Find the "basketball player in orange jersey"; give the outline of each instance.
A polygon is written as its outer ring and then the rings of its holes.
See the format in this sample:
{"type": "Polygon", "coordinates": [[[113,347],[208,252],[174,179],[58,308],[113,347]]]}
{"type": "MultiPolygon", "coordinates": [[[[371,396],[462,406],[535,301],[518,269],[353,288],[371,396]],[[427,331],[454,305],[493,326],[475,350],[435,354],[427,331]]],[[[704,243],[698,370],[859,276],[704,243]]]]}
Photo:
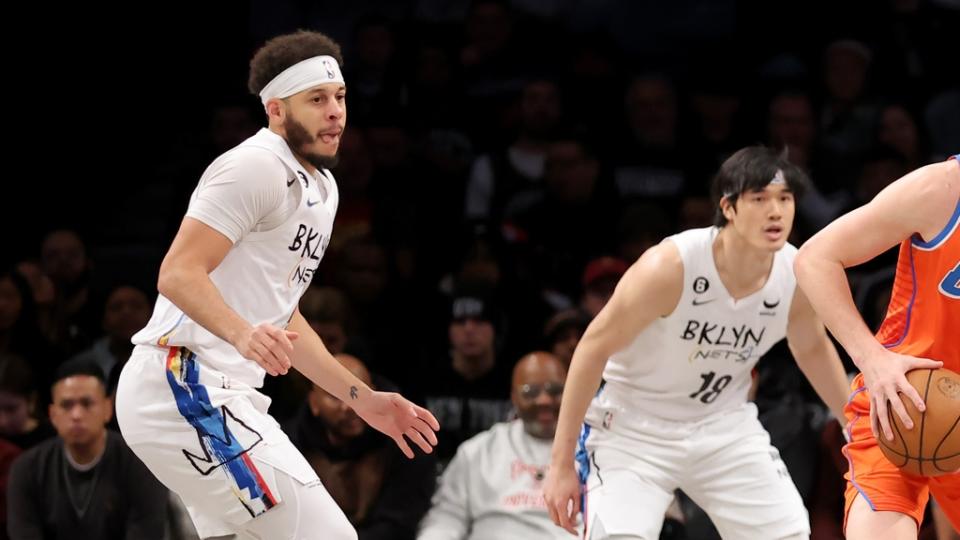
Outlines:
{"type": "Polygon", "coordinates": [[[946,161],[919,168],[888,186],[872,202],[847,214],[818,233],[801,248],[794,264],[798,282],[829,329],[845,348],[861,371],[852,384],[853,393],[846,407],[848,445],[843,449],[848,459],[845,516],[845,532],[848,539],[889,539],[916,538],[928,498],[931,493],[955,528],[960,531],[960,473],[928,478],[904,474],[883,456],[877,442],[877,437],[893,438],[888,418],[888,404],[909,429],[912,425],[899,394],[915,403],[919,410],[924,410],[922,399],[904,376],[910,369],[943,367],[960,372],[960,226],[960,154],[946,161]],[[877,335],[873,337],[855,307],[843,269],[865,262],[900,242],[899,260],[892,295],[885,319],[877,335]]]}

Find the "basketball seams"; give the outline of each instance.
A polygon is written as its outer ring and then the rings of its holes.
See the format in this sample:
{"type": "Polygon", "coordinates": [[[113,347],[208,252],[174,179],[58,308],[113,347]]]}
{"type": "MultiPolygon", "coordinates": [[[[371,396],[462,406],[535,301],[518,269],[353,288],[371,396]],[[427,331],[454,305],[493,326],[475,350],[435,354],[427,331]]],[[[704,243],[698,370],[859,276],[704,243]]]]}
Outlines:
{"type": "Polygon", "coordinates": [[[933,463],[934,467],[940,472],[951,472],[951,471],[939,468],[938,460],[949,460],[960,456],[960,452],[947,456],[937,456],[941,448],[948,440],[950,436],[957,428],[960,423],[960,416],[957,416],[954,421],[951,427],[946,431],[934,450],[933,455],[934,458],[933,463]]]}
{"type": "Polygon", "coordinates": [[[960,452],[945,456],[938,456],[937,454],[942,446],[948,440],[949,436],[957,427],[960,422],[960,416],[958,416],[949,430],[948,429],[944,436],[938,444],[935,450],[932,458],[934,461],[939,460],[948,460],[960,456],[960,452]]]}
{"type": "MultiPolygon", "coordinates": [[[[948,418],[935,412],[930,424],[931,430],[929,436],[936,438],[928,443],[924,440],[927,435],[927,414],[932,410],[928,407],[923,413],[915,409],[910,414],[915,420],[915,429],[908,432],[892,408],[888,408],[888,418],[895,437],[892,443],[881,436],[874,439],[891,464],[903,469],[912,469],[914,475],[931,476],[952,472],[954,465],[950,464],[949,469],[945,468],[948,462],[956,460],[960,453],[948,445],[952,442],[951,437],[960,431],[960,415],[956,416],[951,425],[947,425],[948,418]],[[925,451],[933,446],[931,455],[926,456],[925,451]],[[904,439],[905,434],[910,436],[911,445],[904,439]],[[944,449],[951,455],[939,455],[944,449]]],[[[933,408],[938,412],[940,405],[939,394],[931,391],[939,380],[936,376],[939,370],[925,370],[928,375],[921,388],[922,373],[911,374],[908,379],[925,402],[933,401],[933,408]],[[917,378],[916,385],[912,382],[917,378]]],[[[913,403],[903,402],[909,408],[913,403]]]]}
{"type": "Polygon", "coordinates": [[[896,436],[895,440],[899,441],[903,448],[903,453],[897,450],[888,443],[885,437],[881,434],[879,438],[877,439],[879,443],[893,454],[906,460],[902,464],[894,464],[899,467],[902,467],[908,464],[910,459],[913,459],[909,452],[906,442],[901,432],[898,424],[894,416],[893,409],[888,407],[888,419],[891,427],[895,432],[896,436]]]}

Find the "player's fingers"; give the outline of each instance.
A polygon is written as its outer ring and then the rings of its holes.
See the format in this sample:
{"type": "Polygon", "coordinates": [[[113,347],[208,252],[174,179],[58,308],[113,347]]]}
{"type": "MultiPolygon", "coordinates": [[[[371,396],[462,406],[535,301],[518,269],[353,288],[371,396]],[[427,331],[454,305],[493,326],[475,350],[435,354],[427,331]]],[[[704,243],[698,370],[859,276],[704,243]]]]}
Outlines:
{"type": "Polygon", "coordinates": [[[423,436],[415,429],[411,427],[404,432],[407,438],[410,440],[426,453],[430,454],[433,450],[433,446],[427,442],[423,436]]]}
{"type": "Polygon", "coordinates": [[[925,411],[925,404],[922,398],[917,390],[913,386],[908,383],[901,390],[905,397],[909,399],[920,412],[925,411]]]}
{"type": "Polygon", "coordinates": [[[873,436],[875,440],[879,440],[880,436],[880,433],[878,417],[876,406],[872,406],[869,417],[871,431],[873,436]]]}
{"type": "Polygon", "coordinates": [[[249,344],[255,356],[255,361],[271,375],[276,376],[280,373],[270,357],[268,349],[260,342],[254,340],[249,344]]]}
{"type": "Polygon", "coordinates": [[[560,524],[558,514],[555,503],[546,491],[544,491],[544,497],[550,518],[553,523],[558,526],[560,524]]]}
{"type": "Polygon", "coordinates": [[[427,409],[417,405],[413,405],[413,408],[416,413],[417,417],[422,420],[426,423],[435,431],[439,431],[440,425],[438,421],[434,415],[427,409]]]}
{"type": "Polygon", "coordinates": [[[914,358],[910,365],[910,369],[938,369],[943,366],[943,362],[930,359],[922,358],[914,358]]]}
{"type": "Polygon", "coordinates": [[[299,333],[291,331],[287,331],[285,330],[284,332],[287,338],[291,341],[293,341],[299,338],[299,333]]]}
{"type": "Polygon", "coordinates": [[[557,525],[566,529],[567,525],[563,515],[567,508],[567,499],[563,497],[559,497],[554,503],[553,511],[556,515],[556,521],[554,521],[557,525]]]}
{"type": "Polygon", "coordinates": [[[571,497],[572,501],[570,516],[571,524],[574,525],[576,524],[576,516],[581,512],[580,505],[581,499],[579,491],[577,492],[571,497]]]}
{"type": "Polygon", "coordinates": [[[263,341],[283,367],[289,369],[290,365],[289,354],[292,353],[293,347],[282,330],[274,327],[270,327],[266,329],[263,341]]]}
{"type": "Polygon", "coordinates": [[[435,432],[429,424],[419,418],[415,418],[410,426],[414,429],[429,441],[431,445],[436,446],[438,442],[438,440],[435,432]]]}
{"type": "Polygon", "coordinates": [[[286,374],[290,366],[290,360],[282,346],[274,336],[269,333],[265,333],[262,337],[262,343],[266,348],[270,357],[271,362],[275,364],[281,373],[286,374]]]}
{"type": "Polygon", "coordinates": [[[263,356],[260,345],[256,345],[252,343],[250,345],[250,359],[254,361],[268,373],[276,378],[277,372],[273,367],[263,356]]]}
{"type": "Polygon", "coordinates": [[[278,328],[274,328],[270,335],[282,347],[284,351],[288,356],[293,353],[293,345],[291,341],[287,336],[287,332],[283,330],[278,328]]]}
{"type": "Polygon", "coordinates": [[[883,437],[884,437],[888,440],[893,440],[893,434],[889,424],[888,403],[886,397],[876,400],[877,420],[883,437]]]}
{"type": "MultiPolygon", "coordinates": [[[[439,423],[435,416],[428,410],[422,407],[415,405],[411,405],[416,415],[418,421],[426,426],[430,431],[439,431],[440,427],[439,423]]],[[[423,432],[422,428],[420,431],[423,432]]]]}
{"type": "Polygon", "coordinates": [[[410,459],[414,458],[414,454],[404,439],[402,435],[397,436],[393,438],[395,442],[405,456],[410,459]]]}
{"type": "Polygon", "coordinates": [[[897,395],[891,399],[889,405],[893,411],[900,419],[905,428],[909,430],[913,428],[913,421],[906,409],[900,396],[897,395]]]}
{"type": "Polygon", "coordinates": [[[575,519],[576,513],[573,511],[575,507],[575,501],[577,497],[572,497],[568,495],[568,496],[564,498],[564,502],[561,515],[562,521],[562,527],[567,531],[574,535],[578,534],[575,527],[575,519]]]}

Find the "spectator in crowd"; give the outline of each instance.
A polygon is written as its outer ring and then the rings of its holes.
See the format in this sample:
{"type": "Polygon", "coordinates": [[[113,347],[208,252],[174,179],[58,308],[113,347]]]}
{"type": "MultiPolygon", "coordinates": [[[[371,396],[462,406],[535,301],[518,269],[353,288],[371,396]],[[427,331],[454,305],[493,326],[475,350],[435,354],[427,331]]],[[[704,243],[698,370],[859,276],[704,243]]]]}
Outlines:
{"type": "Polygon", "coordinates": [[[114,288],[109,294],[103,311],[102,326],[105,335],[95,341],[93,345],[75,356],[72,360],[95,363],[100,366],[109,382],[113,369],[128,359],[133,349],[131,339],[134,334],[146,325],[150,317],[152,305],[146,294],[137,287],[124,285],[114,288]]]}
{"type": "Polygon", "coordinates": [[[129,449],[119,435],[105,428],[112,414],[112,404],[106,392],[106,382],[101,368],[94,363],[67,362],[58,369],[52,390],[53,400],[48,413],[59,435],[21,454],[13,464],[7,490],[9,535],[15,539],[74,539],[123,540],[129,538],[161,540],[164,536],[168,492],[129,449]]]}
{"type": "Polygon", "coordinates": [[[450,459],[461,442],[507,418],[512,408],[509,398],[510,365],[506,365],[498,356],[497,338],[502,315],[493,299],[488,296],[461,293],[452,300],[448,329],[450,348],[449,356],[438,363],[428,365],[424,371],[422,394],[427,408],[436,416],[441,426],[436,454],[442,464],[450,459]]]}
{"type": "Polygon", "coordinates": [[[28,449],[55,435],[52,428],[38,416],[39,396],[30,367],[21,356],[2,352],[0,356],[0,438],[23,450],[28,449]]]}
{"type": "Polygon", "coordinates": [[[474,540],[500,538],[547,539],[569,539],[569,533],[551,523],[540,488],[550,461],[551,442],[555,431],[566,371],[559,359],[548,352],[532,352],[520,359],[514,368],[511,389],[511,400],[520,418],[507,422],[499,423],[476,435],[463,443],[443,474],[432,507],[421,525],[418,540],[474,540]]]}

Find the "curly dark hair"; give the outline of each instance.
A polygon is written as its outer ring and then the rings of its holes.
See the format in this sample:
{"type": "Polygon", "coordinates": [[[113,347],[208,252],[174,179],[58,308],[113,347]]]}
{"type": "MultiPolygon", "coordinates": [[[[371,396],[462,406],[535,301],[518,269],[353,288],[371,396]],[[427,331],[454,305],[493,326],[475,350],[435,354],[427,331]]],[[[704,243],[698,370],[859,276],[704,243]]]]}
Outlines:
{"type": "Polygon", "coordinates": [[[342,68],[343,62],[340,46],[333,40],[324,34],[313,31],[299,30],[295,32],[275,37],[266,42],[255,54],[250,62],[250,73],[248,81],[248,89],[255,95],[259,95],[260,91],[274,78],[288,68],[302,61],[316,56],[325,55],[333,57],[342,68]]]}

